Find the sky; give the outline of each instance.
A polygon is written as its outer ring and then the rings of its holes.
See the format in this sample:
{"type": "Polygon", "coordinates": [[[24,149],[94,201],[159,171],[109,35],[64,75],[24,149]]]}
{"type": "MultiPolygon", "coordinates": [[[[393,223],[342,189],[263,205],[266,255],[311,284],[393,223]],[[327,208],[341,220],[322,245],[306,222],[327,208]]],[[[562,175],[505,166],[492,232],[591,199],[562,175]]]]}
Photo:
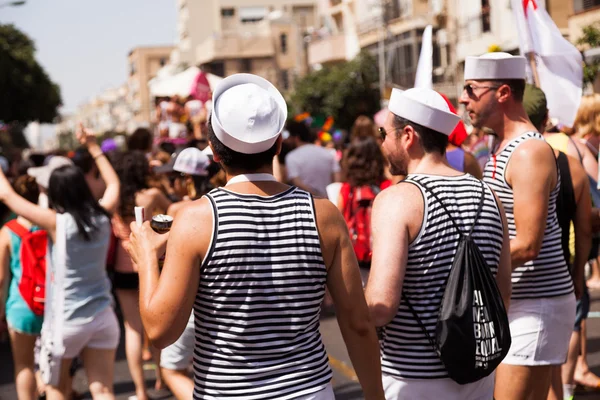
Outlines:
{"type": "Polygon", "coordinates": [[[0,24],[13,23],[35,41],[37,51],[36,58],[46,70],[52,80],[60,85],[65,112],[72,112],[82,103],[108,88],[117,86],[127,81],[128,70],[127,57],[130,50],[138,46],[174,44],[176,36],[177,16],[177,0],[28,0],[25,5],[18,7],[1,7],[7,0],[0,0],[0,24]]]}
{"type": "MultiPolygon", "coordinates": [[[[63,103],[61,113],[74,112],[78,106],[108,88],[119,86],[127,81],[128,67],[127,57],[130,50],[138,46],[175,44],[177,20],[177,0],[27,0],[25,5],[17,7],[4,7],[8,0],[0,0],[0,24],[12,23],[34,40],[36,47],[36,58],[52,79],[60,86],[63,103]]],[[[54,125],[42,125],[40,143],[36,143],[31,135],[31,129],[26,129],[25,134],[34,149],[56,134],[54,125]]]]}

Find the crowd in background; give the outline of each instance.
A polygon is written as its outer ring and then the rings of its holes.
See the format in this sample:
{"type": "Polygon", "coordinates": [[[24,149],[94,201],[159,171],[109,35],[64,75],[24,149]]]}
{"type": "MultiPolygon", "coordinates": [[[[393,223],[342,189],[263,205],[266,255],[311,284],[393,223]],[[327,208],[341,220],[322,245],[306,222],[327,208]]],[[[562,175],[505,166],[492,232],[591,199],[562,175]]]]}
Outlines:
{"type": "MultiPolygon", "coordinates": [[[[42,327],[42,318],[27,311],[16,293],[16,284],[20,275],[20,236],[6,226],[8,221],[15,220],[30,233],[43,228],[53,242],[57,234],[56,212],[69,215],[64,222],[67,235],[69,259],[86,266],[86,270],[75,268],[67,289],[73,292],[72,321],[84,321],[88,328],[74,328],[71,359],[83,358],[92,393],[101,393],[112,385],[112,371],[98,371],[88,367],[85,358],[104,356],[102,365],[114,364],[114,352],[119,340],[119,328],[112,310],[113,294],[124,325],[127,362],[139,400],[147,399],[142,365],[153,356],[158,365],[161,352],[151,350],[153,355],[146,354],[149,350],[139,311],[137,267],[128,255],[129,225],[135,218],[134,206],[145,207],[147,217],[158,214],[175,215],[188,202],[198,199],[211,190],[226,183],[224,172],[213,158],[208,142],[206,124],[212,105],[195,100],[184,101],[176,96],[169,99],[156,99],[156,133],[141,127],[127,137],[125,145],[120,147],[112,138],[98,145],[92,134],[82,129],[79,135],[81,147],[70,153],[56,151],[49,154],[32,154],[23,160],[3,163],[0,184],[0,219],[4,227],[0,232],[0,333],[5,332],[8,325],[13,352],[17,390],[21,399],[35,398],[45,390],[35,374],[34,348],[42,327]],[[98,348],[109,352],[81,353],[84,335],[88,343],[97,343],[98,348]],[[78,301],[93,304],[82,311],[78,301]]],[[[325,139],[303,121],[289,121],[283,134],[282,152],[273,160],[275,177],[281,182],[288,183],[330,200],[337,205],[347,221],[352,220],[352,199],[356,188],[371,188],[359,195],[372,199],[382,190],[401,180],[402,176],[392,176],[380,147],[383,139],[371,117],[360,116],[343,140],[325,139]]],[[[600,94],[584,96],[574,128],[567,129],[548,119],[539,126],[549,132],[565,132],[569,138],[567,154],[580,159],[590,182],[595,207],[600,207],[598,192],[598,150],[600,142],[600,94]]],[[[480,178],[491,153],[491,132],[473,127],[462,140],[448,144],[447,161],[456,169],[480,178]]],[[[590,260],[587,286],[591,289],[600,289],[600,266],[597,240],[590,260]]],[[[585,357],[578,365],[576,379],[589,386],[600,386],[600,379],[589,372],[585,357]]],[[[358,255],[364,283],[368,280],[369,257],[358,255]]],[[[70,393],[70,383],[64,383],[63,394],[70,393]]],[[[157,369],[157,388],[164,386],[157,369]]],[[[535,100],[528,111],[535,115],[535,100]]],[[[72,377],[72,369],[63,372],[72,377]]],[[[61,251],[55,245],[52,251],[61,251]]]]}

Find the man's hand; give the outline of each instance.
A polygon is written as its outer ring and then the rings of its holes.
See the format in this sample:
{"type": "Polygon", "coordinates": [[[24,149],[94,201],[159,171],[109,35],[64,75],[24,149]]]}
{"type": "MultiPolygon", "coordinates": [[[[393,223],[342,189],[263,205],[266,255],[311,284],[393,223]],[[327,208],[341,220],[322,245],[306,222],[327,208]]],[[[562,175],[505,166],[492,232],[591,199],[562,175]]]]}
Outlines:
{"type": "Polygon", "coordinates": [[[149,257],[153,257],[157,258],[161,255],[165,253],[169,233],[159,234],[152,229],[148,220],[139,228],[134,220],[129,227],[131,227],[130,242],[127,250],[131,257],[133,262],[138,265],[138,268],[144,268],[148,263],[149,257]]]}

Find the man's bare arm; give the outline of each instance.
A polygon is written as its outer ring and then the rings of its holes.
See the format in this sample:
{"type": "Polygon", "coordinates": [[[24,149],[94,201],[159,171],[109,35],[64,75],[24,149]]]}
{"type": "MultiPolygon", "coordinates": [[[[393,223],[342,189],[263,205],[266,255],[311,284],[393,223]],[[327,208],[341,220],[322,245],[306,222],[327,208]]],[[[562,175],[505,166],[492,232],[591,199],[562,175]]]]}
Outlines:
{"type": "Polygon", "coordinates": [[[557,168],[554,153],[544,141],[530,140],[520,145],[514,152],[507,167],[507,181],[513,189],[514,197],[514,216],[517,234],[511,241],[510,245],[512,265],[513,269],[538,257],[542,244],[547,220],[550,193],[556,184],[557,168]]]}
{"type": "Polygon", "coordinates": [[[384,394],[382,386],[379,345],[374,325],[371,320],[364,296],[358,265],[350,239],[345,221],[333,203],[325,199],[315,199],[316,216],[325,263],[328,269],[327,278],[327,285],[335,306],[338,323],[351,360],[362,387],[366,399],[384,399],[384,394]]]}
{"type": "Polygon", "coordinates": [[[167,254],[163,269],[159,276],[157,255],[161,253],[164,248],[165,235],[160,235],[153,232],[148,221],[141,229],[132,224],[132,231],[130,253],[134,261],[139,266],[140,288],[140,312],[144,326],[151,341],[159,348],[163,348],[175,342],[183,332],[190,315],[198,289],[200,274],[200,265],[209,247],[212,234],[212,209],[207,199],[201,199],[181,209],[178,213],[168,237],[167,254]]]}
{"type": "Polygon", "coordinates": [[[510,240],[505,212],[502,203],[494,193],[496,202],[497,202],[501,216],[503,227],[503,241],[496,281],[504,303],[506,310],[508,311],[510,304],[512,289],[512,282],[511,280],[512,270],[510,248],[510,240]]]}
{"type": "Polygon", "coordinates": [[[575,247],[575,251],[572,269],[572,275],[575,288],[575,293],[578,300],[583,294],[585,267],[592,245],[592,226],[591,222],[592,214],[592,209],[589,180],[584,169],[576,159],[569,158],[569,165],[576,201],[576,210],[574,222],[575,247]]]}
{"type": "Polygon", "coordinates": [[[416,237],[422,223],[424,203],[420,189],[412,184],[398,184],[383,191],[377,196],[373,206],[371,217],[373,247],[373,254],[368,284],[366,288],[367,303],[376,325],[383,326],[390,322],[397,313],[400,302],[411,236],[416,237]]]}

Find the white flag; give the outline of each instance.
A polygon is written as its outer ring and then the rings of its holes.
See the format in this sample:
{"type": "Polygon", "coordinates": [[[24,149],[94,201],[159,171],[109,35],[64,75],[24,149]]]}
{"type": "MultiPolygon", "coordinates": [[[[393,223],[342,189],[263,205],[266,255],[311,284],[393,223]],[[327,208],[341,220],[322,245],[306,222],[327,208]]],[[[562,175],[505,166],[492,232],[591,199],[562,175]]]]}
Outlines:
{"type": "Polygon", "coordinates": [[[550,117],[557,118],[559,122],[567,126],[573,126],[582,95],[583,69],[583,59],[578,49],[564,38],[558,28],[545,9],[534,0],[527,0],[522,4],[517,0],[512,0],[512,7],[516,17],[519,34],[524,36],[520,36],[521,48],[522,53],[534,52],[536,61],[540,85],[546,96],[550,117]]]}
{"type": "Polygon", "coordinates": [[[425,29],[422,38],[422,45],[416,73],[414,88],[423,88],[432,89],[433,60],[432,25],[428,25],[425,29]]]}

